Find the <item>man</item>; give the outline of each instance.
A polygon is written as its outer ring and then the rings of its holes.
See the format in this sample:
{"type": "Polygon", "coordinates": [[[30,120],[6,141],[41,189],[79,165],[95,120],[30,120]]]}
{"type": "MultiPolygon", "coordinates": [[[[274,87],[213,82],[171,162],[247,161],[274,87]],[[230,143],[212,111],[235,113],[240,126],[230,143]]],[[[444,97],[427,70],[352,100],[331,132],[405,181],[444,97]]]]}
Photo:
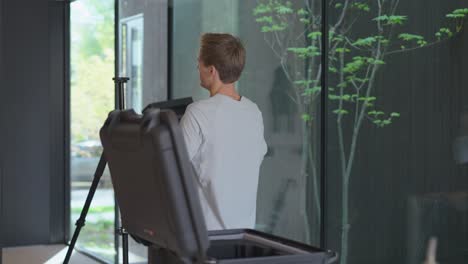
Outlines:
{"type": "Polygon", "coordinates": [[[239,39],[229,34],[221,34],[207,33],[202,36],[198,62],[200,85],[209,91],[210,98],[198,101],[188,106],[186,111],[181,121],[181,127],[186,143],[190,159],[197,175],[198,189],[204,215],[208,230],[232,229],[237,228],[254,228],[256,212],[256,200],[260,166],[267,149],[263,133],[263,124],[262,115],[255,103],[237,93],[234,85],[240,76],[245,64],[245,50],[239,39]]]}

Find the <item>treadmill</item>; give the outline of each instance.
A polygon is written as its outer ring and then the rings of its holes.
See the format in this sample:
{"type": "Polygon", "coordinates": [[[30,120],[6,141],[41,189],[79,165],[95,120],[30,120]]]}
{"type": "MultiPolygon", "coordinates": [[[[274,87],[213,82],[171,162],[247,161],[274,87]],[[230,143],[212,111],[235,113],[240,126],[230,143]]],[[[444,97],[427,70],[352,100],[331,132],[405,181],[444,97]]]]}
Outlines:
{"type": "Polygon", "coordinates": [[[290,263],[299,264],[303,263],[314,264],[334,263],[337,259],[336,253],[254,230],[246,229],[207,231],[195,183],[195,176],[189,160],[184,140],[178,121],[178,116],[171,110],[163,110],[151,107],[139,115],[132,110],[118,110],[111,112],[100,131],[100,135],[121,215],[123,228],[137,241],[149,247],[149,264],[202,264],[213,263],[228,264],[232,263],[253,264],[283,264],[290,263]]]}

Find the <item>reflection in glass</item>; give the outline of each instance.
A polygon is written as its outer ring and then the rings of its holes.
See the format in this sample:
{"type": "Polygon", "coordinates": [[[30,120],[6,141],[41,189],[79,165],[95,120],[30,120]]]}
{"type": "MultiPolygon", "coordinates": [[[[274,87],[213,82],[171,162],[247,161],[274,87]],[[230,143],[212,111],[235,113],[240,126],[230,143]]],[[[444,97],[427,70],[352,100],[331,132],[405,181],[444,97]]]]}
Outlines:
{"type": "Polygon", "coordinates": [[[301,54],[294,49],[303,51],[319,42],[320,19],[311,21],[313,14],[320,13],[320,5],[311,4],[307,1],[239,1],[225,0],[179,1],[173,1],[172,64],[171,72],[172,92],[175,98],[192,96],[196,99],[206,98],[209,94],[199,86],[198,74],[196,66],[199,38],[203,32],[227,32],[240,37],[246,47],[247,55],[247,63],[237,87],[240,94],[254,101],[263,113],[265,136],[269,149],[262,166],[259,185],[257,204],[257,229],[294,239],[318,245],[320,232],[320,189],[318,158],[320,122],[319,69],[317,51],[301,54]]]}
{"type": "Polygon", "coordinates": [[[144,26],[143,14],[139,14],[134,16],[125,18],[120,20],[122,38],[121,39],[121,57],[123,62],[121,66],[122,76],[129,77],[130,79],[126,87],[126,108],[132,108],[137,112],[141,112],[143,100],[143,79],[142,75],[143,65],[143,24],[144,26]]]}
{"type": "MultiPolygon", "coordinates": [[[[144,107],[150,103],[167,100],[168,87],[167,86],[167,32],[168,28],[167,19],[168,10],[165,1],[145,0],[118,0],[119,16],[117,20],[119,27],[118,37],[119,47],[117,47],[119,55],[117,63],[121,77],[129,77],[126,87],[125,98],[126,108],[141,112],[144,107]]],[[[129,257],[130,263],[144,263],[147,258],[147,251],[146,247],[140,244],[136,243],[133,239],[129,239],[129,257]]],[[[119,245],[119,255],[122,255],[122,245],[119,245]]]]}

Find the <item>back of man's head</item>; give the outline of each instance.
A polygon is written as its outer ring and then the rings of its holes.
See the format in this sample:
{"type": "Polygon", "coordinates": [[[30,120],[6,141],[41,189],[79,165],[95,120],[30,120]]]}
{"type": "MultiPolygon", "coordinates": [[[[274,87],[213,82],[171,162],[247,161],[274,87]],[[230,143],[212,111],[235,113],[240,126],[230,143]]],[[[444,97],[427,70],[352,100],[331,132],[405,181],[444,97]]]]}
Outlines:
{"type": "Polygon", "coordinates": [[[206,33],[201,36],[199,58],[205,66],[214,66],[218,72],[221,81],[226,84],[235,82],[239,79],[245,64],[245,50],[239,38],[233,36],[229,34],[210,33],[206,33]]]}

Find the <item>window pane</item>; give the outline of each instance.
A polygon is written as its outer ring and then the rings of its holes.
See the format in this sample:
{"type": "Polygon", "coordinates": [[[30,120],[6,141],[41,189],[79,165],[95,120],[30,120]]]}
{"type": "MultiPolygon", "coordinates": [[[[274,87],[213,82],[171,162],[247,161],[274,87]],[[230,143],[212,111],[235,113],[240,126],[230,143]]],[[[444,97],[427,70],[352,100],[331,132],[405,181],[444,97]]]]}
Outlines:
{"type": "MultiPolygon", "coordinates": [[[[95,1],[87,0],[82,0],[71,3],[71,136],[71,232],[75,230],[75,223],[80,214],[89,190],[102,150],[99,138],[99,130],[107,116],[108,112],[114,108],[114,86],[112,80],[114,73],[114,2],[110,0],[95,1]]],[[[81,231],[77,244],[78,247],[108,261],[113,261],[115,253],[114,246],[114,196],[109,173],[107,168],[101,180],[86,218],[86,224],[81,231]]]]}
{"type": "MultiPolygon", "coordinates": [[[[119,54],[119,59],[118,63],[120,76],[130,78],[126,86],[125,99],[127,109],[131,108],[139,114],[149,103],[167,100],[167,67],[168,61],[167,48],[168,42],[167,33],[168,27],[167,20],[168,8],[164,1],[147,0],[131,0],[133,1],[119,0],[119,16],[118,20],[119,32],[118,38],[119,44],[118,50],[119,54]]],[[[130,263],[142,263],[146,261],[147,257],[147,248],[140,244],[136,243],[133,239],[129,239],[129,259],[130,263]]],[[[122,248],[120,244],[119,250],[119,254],[122,255],[122,248]]]]}
{"type": "Polygon", "coordinates": [[[167,5],[162,1],[149,0],[151,1],[137,0],[129,1],[119,0],[119,45],[118,49],[119,53],[119,68],[120,76],[131,78],[126,86],[125,98],[126,108],[131,108],[140,113],[145,106],[153,102],[162,101],[167,100],[167,66],[168,62],[167,47],[167,32],[168,28],[167,19],[167,5]]]}
{"type": "Polygon", "coordinates": [[[124,19],[120,19],[122,36],[121,39],[122,47],[121,52],[123,64],[121,68],[122,76],[129,77],[130,79],[126,86],[126,91],[125,96],[127,108],[132,108],[137,112],[142,112],[143,96],[142,92],[143,88],[142,78],[143,62],[143,39],[144,17],[142,13],[124,19]]]}
{"type": "Polygon", "coordinates": [[[467,25],[462,19],[468,10],[460,10],[449,16],[456,8],[467,8],[467,2],[454,0],[438,1],[329,1],[330,24],[330,67],[328,147],[327,230],[328,247],[341,253],[340,263],[433,263],[425,261],[429,238],[437,239],[437,263],[464,263],[468,258],[467,192],[468,184],[466,160],[466,111],[468,104],[466,88],[467,81],[462,58],[467,56],[466,43],[468,36],[462,28],[467,25]]]}
{"type": "Polygon", "coordinates": [[[306,1],[252,1],[214,0],[173,1],[171,72],[172,94],[177,98],[192,96],[196,99],[207,98],[208,94],[199,84],[197,65],[197,56],[200,35],[204,32],[227,32],[240,37],[244,43],[247,51],[247,63],[238,85],[239,93],[254,101],[263,113],[265,136],[269,150],[262,165],[257,200],[257,229],[317,245],[319,241],[320,221],[320,183],[319,179],[320,171],[319,160],[320,132],[319,71],[319,56],[302,55],[290,49],[306,50],[310,46],[318,46],[319,38],[309,37],[320,33],[312,33],[320,30],[320,19],[311,22],[310,16],[315,13],[320,14],[320,4],[306,1]]]}

